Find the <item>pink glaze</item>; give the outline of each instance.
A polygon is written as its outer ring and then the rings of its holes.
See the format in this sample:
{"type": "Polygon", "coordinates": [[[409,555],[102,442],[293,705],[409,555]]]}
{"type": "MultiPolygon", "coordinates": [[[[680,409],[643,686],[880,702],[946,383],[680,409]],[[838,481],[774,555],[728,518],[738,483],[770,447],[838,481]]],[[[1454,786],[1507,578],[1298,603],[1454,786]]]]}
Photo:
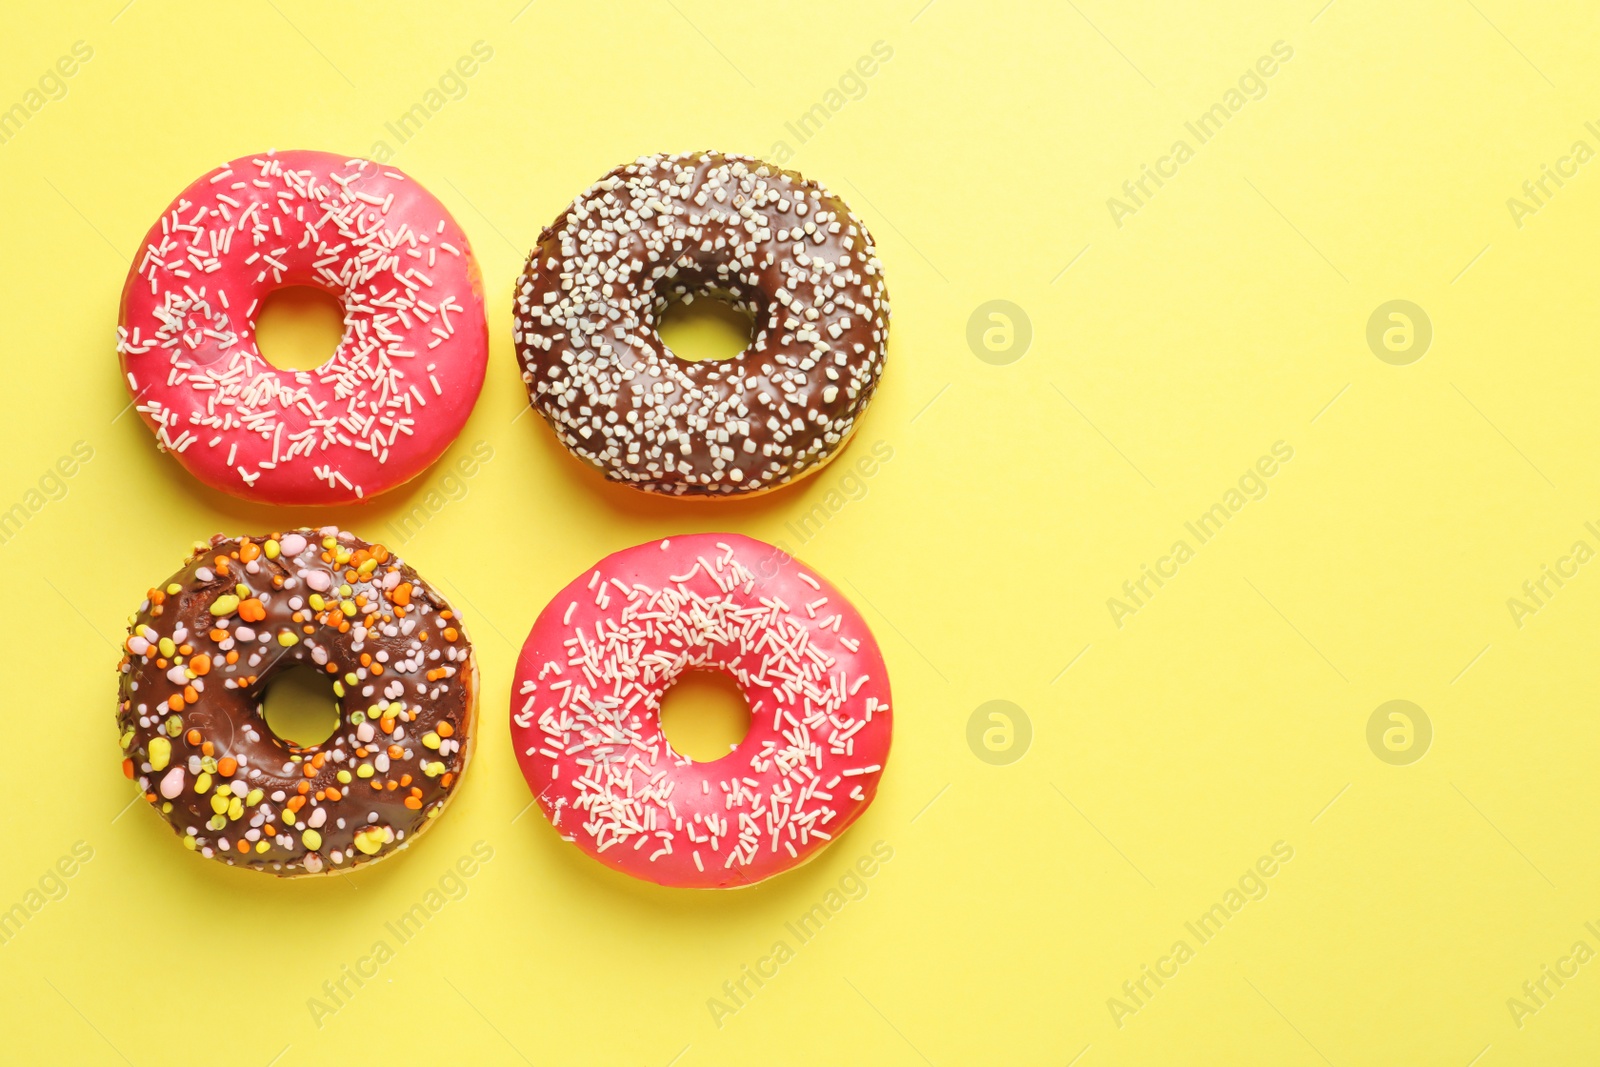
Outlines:
{"type": "Polygon", "coordinates": [[[738,888],[788,870],[814,857],[861,815],[874,798],[891,742],[890,686],[884,661],[864,620],[839,591],[772,545],[734,534],[697,534],[648,543],[613,554],[573,581],[548,604],[532,628],[519,659],[512,696],[511,734],[522,769],[542,809],[562,836],[613,869],[669,887],[738,888]],[[749,734],[730,754],[697,764],[673,751],[660,730],[661,696],[685,670],[719,668],[737,681],[753,713],[749,734]]]}
{"type": "Polygon", "coordinates": [[[434,461],[460,432],[480,392],[488,356],[482,278],[465,235],[438,199],[393,167],[323,152],[289,151],[239,158],[200,178],[182,193],[150,230],[123,289],[117,346],[126,383],[159,444],[204,483],[240,497],[280,505],[339,504],[377,495],[412,479],[434,461]],[[332,358],[313,371],[279,370],[262,358],[254,338],[256,313],[271,290],[294,285],[314,285],[337,295],[345,310],[345,336],[332,358]]]}

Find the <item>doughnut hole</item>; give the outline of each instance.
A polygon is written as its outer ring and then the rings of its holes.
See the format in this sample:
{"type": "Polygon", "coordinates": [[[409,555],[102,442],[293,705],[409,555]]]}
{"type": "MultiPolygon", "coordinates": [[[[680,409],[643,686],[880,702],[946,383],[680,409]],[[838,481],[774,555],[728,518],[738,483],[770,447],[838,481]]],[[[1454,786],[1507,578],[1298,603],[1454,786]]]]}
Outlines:
{"type": "Polygon", "coordinates": [[[288,286],[271,291],[264,299],[256,317],[256,345],[264,359],[280,370],[307,371],[320,367],[332,357],[343,339],[345,328],[342,304],[332,293],[314,286],[288,286]]]}
{"type": "Polygon", "coordinates": [[[669,352],[678,358],[695,363],[728,360],[737,357],[752,343],[754,331],[754,307],[734,294],[709,291],[673,293],[658,303],[656,328],[669,352]]]}
{"type": "Polygon", "coordinates": [[[308,666],[296,665],[286,669],[271,680],[262,703],[262,716],[269,730],[280,740],[292,748],[308,749],[327,741],[338,728],[341,717],[340,707],[332,687],[330,677],[308,666]]]}
{"type": "Polygon", "coordinates": [[[689,670],[682,675],[662,694],[661,729],[668,743],[675,752],[697,763],[711,762],[723,757],[744,740],[751,726],[751,713],[743,695],[732,678],[721,671],[689,670]]]}

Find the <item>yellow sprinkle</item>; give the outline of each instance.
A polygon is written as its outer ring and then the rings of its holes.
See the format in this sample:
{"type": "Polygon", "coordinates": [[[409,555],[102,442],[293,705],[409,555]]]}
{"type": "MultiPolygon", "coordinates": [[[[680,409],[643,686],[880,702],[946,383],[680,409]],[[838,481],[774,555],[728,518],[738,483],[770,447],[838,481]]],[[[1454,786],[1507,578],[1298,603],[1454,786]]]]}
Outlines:
{"type": "Polygon", "coordinates": [[[341,546],[335,550],[335,559],[338,565],[344,565],[349,561],[352,555],[352,551],[345,547],[341,546]]]}
{"type": "Polygon", "coordinates": [[[354,842],[356,846],[363,854],[372,855],[379,851],[384,841],[385,833],[382,828],[370,827],[355,834],[354,842]]]}
{"type": "Polygon", "coordinates": [[[227,824],[227,820],[225,815],[219,813],[212,816],[207,823],[207,827],[214,831],[219,831],[226,828],[227,824]]]}
{"type": "Polygon", "coordinates": [[[120,738],[120,747],[125,750],[128,748],[135,733],[134,729],[130,727],[120,738]]]}
{"type": "Polygon", "coordinates": [[[357,568],[357,574],[363,577],[369,576],[375,570],[378,561],[374,558],[368,558],[357,568]]]}
{"type": "Polygon", "coordinates": [[[182,730],[182,718],[176,714],[168,718],[165,724],[166,733],[170,737],[177,737],[182,730]]]}
{"type": "Polygon", "coordinates": [[[279,644],[284,647],[289,647],[298,643],[299,638],[293,633],[289,631],[284,631],[279,634],[277,639],[279,644]]]}
{"type": "Polygon", "coordinates": [[[182,586],[177,583],[170,583],[165,590],[168,595],[175,596],[182,592],[182,586]]]}
{"type": "Polygon", "coordinates": [[[312,592],[307,599],[311,607],[315,610],[320,611],[324,609],[326,605],[325,601],[319,593],[312,592]]]}
{"type": "Polygon", "coordinates": [[[227,812],[229,805],[228,799],[226,794],[214,794],[211,798],[211,807],[215,814],[222,815],[227,812]]]}
{"type": "Polygon", "coordinates": [[[195,838],[193,836],[185,835],[182,839],[184,847],[192,851],[196,850],[197,847],[195,838]]]}
{"type": "Polygon", "coordinates": [[[243,803],[240,798],[234,796],[229,802],[226,814],[230,820],[237,820],[242,817],[243,811],[243,803]]]}
{"type": "Polygon", "coordinates": [[[352,594],[352,588],[347,584],[343,584],[339,590],[339,596],[349,598],[352,594]]]}
{"type": "Polygon", "coordinates": [[[422,742],[425,747],[431,749],[436,750],[440,747],[441,741],[440,737],[436,733],[430,732],[423,736],[422,742]]]}
{"type": "Polygon", "coordinates": [[[209,792],[211,784],[211,775],[203,771],[197,777],[194,791],[198,794],[204,794],[209,792]]]}
{"type": "Polygon", "coordinates": [[[291,810],[286,809],[282,813],[282,821],[286,824],[293,825],[295,821],[295,813],[291,810]]]}
{"type": "Polygon", "coordinates": [[[356,771],[357,776],[363,779],[371,778],[375,772],[371,764],[360,764],[356,771]]]}
{"type": "Polygon", "coordinates": [[[153,771],[160,771],[166,768],[170,760],[171,752],[171,742],[165,737],[158,736],[151,738],[148,747],[149,761],[153,771]]]}
{"type": "Polygon", "coordinates": [[[232,614],[237,610],[240,600],[239,596],[225,595],[218,598],[210,607],[210,613],[221,618],[232,614]]]}
{"type": "Polygon", "coordinates": [[[264,795],[264,791],[259,788],[251,790],[245,799],[245,804],[253,807],[261,801],[264,795]]]}
{"type": "Polygon", "coordinates": [[[352,781],[352,777],[349,771],[345,769],[340,769],[336,775],[337,780],[342,784],[348,784],[352,781]]]}
{"type": "Polygon", "coordinates": [[[336,696],[342,698],[345,694],[345,690],[342,681],[336,679],[333,684],[333,688],[336,696]]]}
{"type": "Polygon", "coordinates": [[[353,672],[345,674],[343,681],[348,686],[356,686],[359,681],[358,677],[353,672]]]}
{"type": "Polygon", "coordinates": [[[341,602],[340,607],[343,614],[348,617],[352,617],[357,613],[357,608],[354,602],[350,600],[345,600],[341,602]]]}
{"type": "Polygon", "coordinates": [[[235,589],[237,595],[242,598],[249,598],[251,590],[249,586],[243,583],[237,583],[235,589]]]}
{"type": "Polygon", "coordinates": [[[430,778],[442,775],[446,769],[445,765],[441,762],[436,761],[424,765],[423,768],[425,774],[430,778]]]}
{"type": "Polygon", "coordinates": [[[337,545],[337,539],[331,535],[323,537],[322,546],[326,549],[333,550],[337,545]]]}
{"type": "Polygon", "coordinates": [[[176,653],[176,646],[170,637],[162,637],[158,643],[158,648],[162,656],[171,659],[176,653]]]}
{"type": "Polygon", "coordinates": [[[280,546],[278,541],[269,538],[265,543],[264,548],[265,555],[269,559],[277,559],[280,553],[280,546]]]}
{"type": "Polygon", "coordinates": [[[258,853],[265,853],[270,847],[269,843],[265,838],[257,842],[255,846],[255,851],[258,853]]]}
{"type": "Polygon", "coordinates": [[[314,851],[318,849],[322,843],[320,833],[314,829],[306,829],[301,836],[301,840],[304,847],[309,851],[314,851]]]}

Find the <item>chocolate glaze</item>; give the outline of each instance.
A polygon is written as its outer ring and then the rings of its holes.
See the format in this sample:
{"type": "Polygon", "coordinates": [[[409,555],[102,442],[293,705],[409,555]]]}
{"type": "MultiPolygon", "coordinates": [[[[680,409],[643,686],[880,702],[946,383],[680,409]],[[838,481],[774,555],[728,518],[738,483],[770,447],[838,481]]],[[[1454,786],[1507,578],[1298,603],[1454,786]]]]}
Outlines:
{"type": "Polygon", "coordinates": [[[875,390],[885,357],[889,308],[873,240],[844,202],[817,183],[753,158],[706,152],[644,158],[615,169],[581,195],[541,235],[521,277],[516,301],[515,340],[531,402],[569,449],[613,479],[648,491],[679,496],[723,496],[763,491],[788,482],[824,464],[847,440],[875,390]],[[755,332],[749,348],[731,360],[692,362],[676,357],[658,335],[660,315],[672,301],[717,296],[752,314],[755,332]]]}
{"type": "Polygon", "coordinates": [[[285,876],[353,869],[403,848],[441,812],[468,761],[476,698],[475,662],[469,640],[448,602],[388,550],[331,527],[240,539],[213,537],[171,579],[151,591],[131,623],[122,658],[118,718],[127,773],[190,848],[230,864],[285,876]],[[327,741],[301,749],[273,735],[262,717],[263,698],[277,672],[294,665],[307,665],[327,677],[340,701],[341,724],[327,741]]]}

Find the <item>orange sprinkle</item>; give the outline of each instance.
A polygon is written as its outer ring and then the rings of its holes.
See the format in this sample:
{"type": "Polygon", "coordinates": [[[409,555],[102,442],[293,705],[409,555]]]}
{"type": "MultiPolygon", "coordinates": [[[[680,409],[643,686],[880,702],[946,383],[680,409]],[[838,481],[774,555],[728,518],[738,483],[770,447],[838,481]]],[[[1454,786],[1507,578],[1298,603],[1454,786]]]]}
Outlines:
{"type": "Polygon", "coordinates": [[[237,761],[231,757],[223,757],[218,763],[218,770],[221,775],[225,777],[231,777],[236,773],[238,766],[237,761]]]}
{"type": "Polygon", "coordinates": [[[336,802],[341,799],[341,791],[335,787],[331,786],[325,790],[325,799],[330,802],[336,802]]]}
{"type": "Polygon", "coordinates": [[[441,722],[436,726],[436,731],[440,737],[445,738],[451,737],[454,733],[454,729],[451,723],[447,720],[441,722]]]}
{"type": "Polygon", "coordinates": [[[395,604],[403,606],[409,605],[412,591],[412,585],[408,582],[401,582],[393,591],[391,595],[391,599],[395,604]]]}
{"type": "Polygon", "coordinates": [[[190,661],[189,666],[192,671],[198,676],[203,676],[209,673],[211,666],[211,659],[209,655],[203,653],[194,656],[190,661]]]}
{"type": "Polygon", "coordinates": [[[212,742],[208,741],[204,741],[201,746],[202,755],[208,757],[214,756],[214,746],[212,742]]]}
{"type": "Polygon", "coordinates": [[[448,790],[450,787],[455,777],[453,772],[448,772],[440,778],[441,788],[448,790]]]}
{"type": "Polygon", "coordinates": [[[202,733],[197,729],[191,729],[186,732],[185,738],[188,744],[192,746],[198,746],[202,740],[202,733]]]}
{"type": "Polygon", "coordinates": [[[208,632],[208,637],[214,642],[219,643],[228,637],[227,631],[220,628],[214,628],[208,632]]]}
{"type": "Polygon", "coordinates": [[[292,812],[297,812],[303,808],[306,803],[306,797],[302,794],[290,796],[285,806],[292,812]]]}
{"type": "Polygon", "coordinates": [[[244,562],[249,562],[257,558],[261,554],[261,550],[260,546],[250,540],[246,540],[241,543],[239,551],[239,558],[244,562]]]}
{"type": "Polygon", "coordinates": [[[302,797],[309,792],[309,788],[310,784],[308,780],[302,779],[296,784],[297,791],[302,797]]]}
{"type": "Polygon", "coordinates": [[[186,685],[183,691],[183,698],[186,703],[192,704],[197,702],[199,695],[197,690],[191,685],[186,685]]]}
{"type": "Polygon", "coordinates": [[[225,661],[230,665],[237,663],[239,656],[238,650],[231,650],[226,654],[225,661]]]}
{"type": "Polygon", "coordinates": [[[443,635],[447,641],[454,642],[458,639],[459,634],[455,627],[446,627],[443,631],[443,635]]]}
{"type": "Polygon", "coordinates": [[[238,607],[238,614],[240,619],[246,622],[256,622],[263,621],[266,617],[266,610],[259,598],[252,597],[241,602],[238,607]]]}
{"type": "Polygon", "coordinates": [[[183,698],[180,694],[175,694],[168,700],[167,705],[170,710],[175,712],[183,710],[184,705],[183,698]]]}
{"type": "Polygon", "coordinates": [[[388,748],[387,752],[391,759],[400,759],[404,757],[404,750],[399,744],[391,744],[388,748]]]}
{"type": "Polygon", "coordinates": [[[274,824],[270,822],[264,824],[263,831],[267,836],[276,836],[277,830],[274,824]]]}
{"type": "Polygon", "coordinates": [[[420,810],[422,803],[421,799],[415,796],[407,796],[403,802],[405,807],[411,810],[420,810]]]}
{"type": "Polygon", "coordinates": [[[412,776],[408,773],[402,775],[399,783],[401,787],[407,787],[411,785],[412,781],[412,776]]]}
{"type": "Polygon", "coordinates": [[[134,765],[131,758],[125,758],[122,762],[124,776],[130,779],[134,778],[134,765]]]}

